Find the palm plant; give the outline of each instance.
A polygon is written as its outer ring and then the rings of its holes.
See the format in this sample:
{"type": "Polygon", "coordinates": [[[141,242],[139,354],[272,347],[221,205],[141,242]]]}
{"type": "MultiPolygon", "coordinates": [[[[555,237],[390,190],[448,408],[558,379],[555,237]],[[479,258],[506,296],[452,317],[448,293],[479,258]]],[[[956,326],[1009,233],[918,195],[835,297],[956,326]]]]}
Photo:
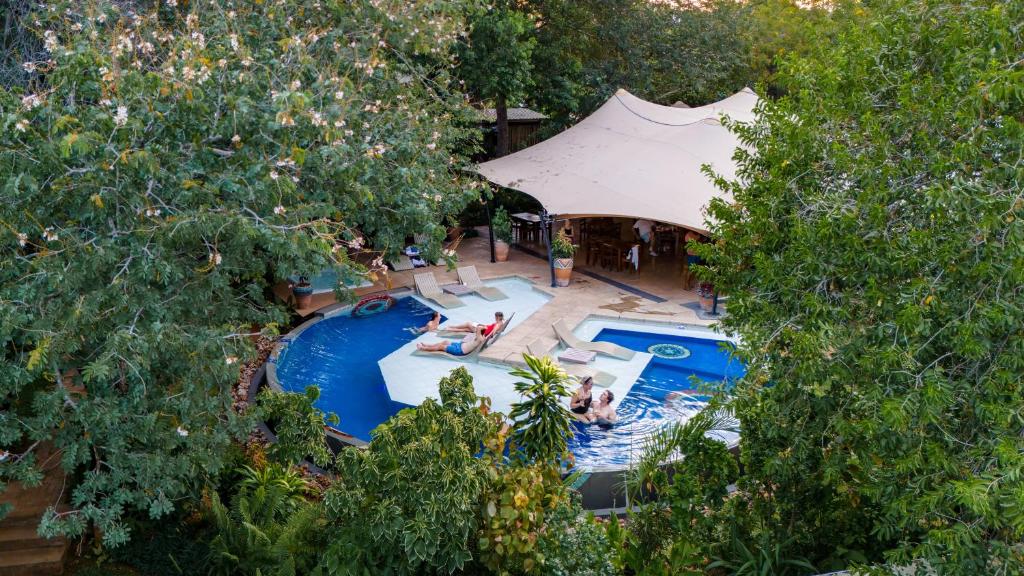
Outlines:
{"type": "Polygon", "coordinates": [[[764,538],[753,547],[747,545],[733,527],[731,540],[728,546],[727,558],[716,557],[714,561],[707,565],[708,570],[722,570],[733,576],[790,576],[814,573],[816,568],[805,557],[788,557],[786,550],[796,540],[795,536],[781,542],[777,541],[773,544],[764,538]]]}
{"type": "Polygon", "coordinates": [[[636,465],[630,470],[626,483],[631,492],[638,493],[644,490],[661,487],[668,478],[663,467],[670,462],[686,457],[688,452],[700,450],[703,446],[708,433],[718,430],[731,430],[735,428],[736,422],[730,411],[713,400],[709,405],[685,422],[676,422],[656,431],[647,437],[645,449],[636,465]]]}
{"type": "Polygon", "coordinates": [[[239,490],[252,492],[261,488],[265,490],[275,486],[280,489],[285,500],[284,505],[286,509],[293,509],[303,501],[302,497],[308,493],[310,487],[309,483],[301,474],[297,468],[283,465],[273,462],[268,462],[264,467],[256,468],[245,465],[240,468],[241,479],[239,483],[239,490]]]}
{"type": "Polygon", "coordinates": [[[509,415],[513,422],[512,431],[512,440],[526,458],[539,462],[557,460],[567,453],[568,439],[571,434],[569,413],[565,406],[564,399],[569,396],[566,384],[568,376],[550,357],[539,358],[524,353],[524,358],[527,368],[517,368],[509,373],[524,380],[515,383],[515,389],[527,399],[513,405],[509,415]]]}
{"type": "Polygon", "coordinates": [[[210,543],[210,573],[216,575],[230,575],[293,576],[312,562],[317,552],[313,543],[319,531],[321,512],[319,507],[288,493],[288,488],[273,483],[239,491],[232,500],[230,509],[223,504],[216,493],[211,494],[210,513],[218,533],[210,543]]]}

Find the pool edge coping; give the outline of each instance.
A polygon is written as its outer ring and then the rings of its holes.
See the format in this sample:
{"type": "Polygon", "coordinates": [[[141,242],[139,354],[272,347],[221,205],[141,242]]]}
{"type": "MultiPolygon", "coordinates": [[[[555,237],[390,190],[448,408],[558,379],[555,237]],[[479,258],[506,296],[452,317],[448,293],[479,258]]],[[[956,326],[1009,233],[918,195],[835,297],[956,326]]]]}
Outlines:
{"type": "MultiPolygon", "coordinates": [[[[334,317],[352,309],[356,305],[335,302],[321,307],[312,312],[309,318],[287,333],[279,338],[265,364],[266,369],[265,378],[268,385],[279,391],[285,391],[277,378],[277,360],[289,343],[310,327],[325,319],[334,317]]],[[[639,325],[654,325],[678,330],[680,326],[717,336],[717,340],[728,341],[738,344],[738,340],[719,331],[716,325],[702,325],[655,319],[624,317],[622,313],[614,314],[610,313],[592,312],[583,317],[571,330],[574,331],[588,321],[603,321],[617,323],[639,325]]],[[[557,295],[553,291],[525,276],[515,273],[488,277],[484,282],[511,278],[526,282],[532,290],[553,298],[557,295]]],[[[627,473],[631,468],[627,465],[596,466],[578,471],[588,475],[618,475],[627,473]]],[[[331,436],[341,443],[362,448],[366,447],[368,443],[325,424],[325,428],[331,436]]],[[[375,295],[386,294],[395,297],[417,297],[416,291],[410,287],[404,287],[367,294],[363,298],[375,295]]],[[[505,360],[480,359],[485,363],[497,366],[514,368],[520,366],[511,361],[505,360]]],[[[730,452],[738,452],[742,439],[741,435],[734,443],[724,443],[730,452]]],[[[671,465],[682,458],[666,461],[663,465],[671,465]]],[[[433,309],[438,309],[421,299],[417,300],[433,309]]],[[[444,284],[455,284],[459,282],[450,282],[444,284]]]]}

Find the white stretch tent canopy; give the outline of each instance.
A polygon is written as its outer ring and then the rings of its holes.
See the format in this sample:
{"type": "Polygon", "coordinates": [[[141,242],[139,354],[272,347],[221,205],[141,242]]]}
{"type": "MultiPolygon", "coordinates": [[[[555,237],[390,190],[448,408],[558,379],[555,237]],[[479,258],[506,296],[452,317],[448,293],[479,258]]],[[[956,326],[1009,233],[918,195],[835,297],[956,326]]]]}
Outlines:
{"type": "Polygon", "coordinates": [[[729,198],[702,172],[701,167],[706,164],[716,173],[731,179],[735,174],[734,150],[741,145],[736,136],[720,124],[720,118],[725,115],[736,121],[752,121],[758,97],[751,89],[747,88],[714,104],[692,108],[675,108],[645,101],[621,89],[594,113],[574,126],[551,138],[510,155],[480,164],[476,170],[493,183],[523,192],[537,199],[549,213],[562,217],[607,216],[643,218],[705,231],[704,209],[713,197],[729,198]]]}

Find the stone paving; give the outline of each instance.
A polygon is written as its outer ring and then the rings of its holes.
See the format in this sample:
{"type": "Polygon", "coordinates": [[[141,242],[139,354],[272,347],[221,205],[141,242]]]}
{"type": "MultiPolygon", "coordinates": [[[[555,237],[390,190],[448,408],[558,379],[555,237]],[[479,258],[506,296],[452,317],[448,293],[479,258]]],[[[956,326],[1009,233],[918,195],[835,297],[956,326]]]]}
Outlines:
{"type": "MultiPolygon", "coordinates": [[[[506,333],[481,354],[481,358],[490,362],[519,364],[527,346],[537,352],[550,352],[558,343],[551,325],[561,317],[573,329],[590,316],[648,322],[709,326],[714,322],[699,318],[691,306],[698,300],[695,291],[683,291],[681,279],[677,289],[667,289],[664,277],[645,281],[644,274],[632,276],[626,284],[666,299],[660,303],[637,296],[598,279],[574,273],[571,284],[567,287],[552,288],[547,260],[513,249],[507,262],[491,264],[485,227],[479,237],[463,239],[457,251],[460,266],[475,265],[482,280],[514,275],[532,281],[536,287],[551,295],[552,299],[525,321],[506,333]]],[[[414,288],[413,274],[433,272],[440,285],[458,282],[456,270],[448,271],[441,265],[391,273],[372,286],[356,290],[357,296],[403,287],[414,288]]],[[[333,302],[332,294],[315,295],[311,308],[297,311],[302,315],[333,302]]]]}

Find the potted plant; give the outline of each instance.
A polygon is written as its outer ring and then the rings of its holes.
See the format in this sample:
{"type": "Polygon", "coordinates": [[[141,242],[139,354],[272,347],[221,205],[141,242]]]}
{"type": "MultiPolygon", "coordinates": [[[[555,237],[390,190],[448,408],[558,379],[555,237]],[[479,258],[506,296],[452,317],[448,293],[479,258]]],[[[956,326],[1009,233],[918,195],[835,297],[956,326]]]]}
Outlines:
{"type": "Polygon", "coordinates": [[[508,261],[509,249],[512,238],[512,225],[507,210],[503,207],[499,207],[495,212],[491,224],[495,240],[495,259],[500,262],[508,261]]]}
{"type": "Polygon", "coordinates": [[[566,234],[563,227],[554,238],[551,244],[551,248],[554,266],[556,285],[563,287],[568,286],[571,280],[571,276],[574,262],[573,258],[575,250],[578,246],[574,245],[566,234]]]}
{"type": "Polygon", "coordinates": [[[712,312],[714,305],[714,300],[715,292],[713,283],[709,282],[701,282],[698,287],[698,297],[699,295],[701,309],[706,312],[712,312]]]}
{"type": "Polygon", "coordinates": [[[302,309],[307,308],[311,305],[313,292],[313,288],[307,277],[301,275],[298,282],[292,285],[292,293],[295,299],[296,308],[302,309]]]}

